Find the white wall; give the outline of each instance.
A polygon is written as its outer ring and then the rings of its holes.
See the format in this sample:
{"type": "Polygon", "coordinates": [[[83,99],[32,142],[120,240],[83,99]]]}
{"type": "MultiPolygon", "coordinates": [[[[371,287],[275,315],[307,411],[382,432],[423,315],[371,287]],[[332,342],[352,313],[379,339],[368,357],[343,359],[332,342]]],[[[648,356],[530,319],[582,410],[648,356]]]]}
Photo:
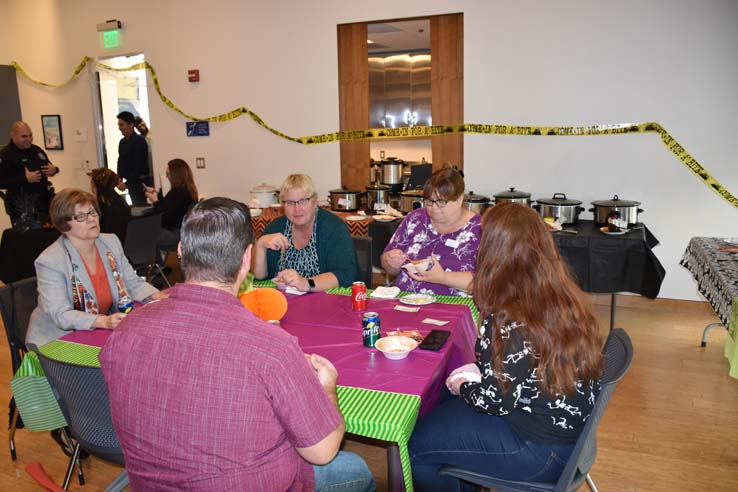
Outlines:
{"type": "MultiPolygon", "coordinates": [[[[155,68],[164,92],[185,110],[203,117],[246,105],[274,127],[294,137],[338,130],[336,24],[456,12],[464,12],[465,121],[533,125],[582,125],[657,120],[733,193],[738,193],[735,153],[738,65],[734,60],[738,45],[738,3],[733,0],[625,0],[608,4],[579,0],[544,2],[378,0],[368,3],[325,0],[320,2],[217,0],[210,2],[175,0],[146,1],[0,0],[4,28],[0,34],[0,64],[16,60],[41,81],[64,81],[82,57],[143,52],[155,68]],[[122,19],[125,37],[122,49],[109,53],[99,48],[95,24],[111,18],[122,19]],[[185,77],[188,68],[200,68],[202,82],[190,85],[185,77]]],[[[663,243],[654,250],[668,271],[661,297],[698,299],[692,279],[677,263],[691,236],[738,236],[738,212],[701,184],[669,153],[656,135],[581,137],[525,137],[466,135],[464,167],[476,193],[492,194],[513,185],[540,198],[561,191],[586,203],[614,195],[643,202],[643,220],[663,243]]],[[[277,185],[288,172],[304,171],[312,175],[321,194],[339,185],[339,148],[335,143],[306,147],[279,139],[244,118],[211,126],[209,138],[186,138],[183,118],[162,104],[151,92],[151,125],[154,130],[154,161],[159,170],[167,160],[178,155],[193,163],[196,156],[207,157],[207,169],[195,171],[198,185],[207,196],[219,194],[247,200],[249,188],[264,181],[277,185]]],[[[89,78],[85,74],[65,89],[52,91],[19,79],[23,114],[40,138],[40,114],[61,113],[66,149],[51,156],[64,172],[55,179],[56,187],[88,185],[80,167],[82,160],[95,158],[94,142],[74,143],[70,132],[77,127],[92,131],[89,78]]]]}

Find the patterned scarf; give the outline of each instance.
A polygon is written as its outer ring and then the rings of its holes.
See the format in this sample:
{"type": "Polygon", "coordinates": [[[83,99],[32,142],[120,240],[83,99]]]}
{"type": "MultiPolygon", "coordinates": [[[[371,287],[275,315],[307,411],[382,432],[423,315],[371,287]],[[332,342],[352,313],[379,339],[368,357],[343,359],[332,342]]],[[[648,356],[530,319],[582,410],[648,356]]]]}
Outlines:
{"type": "MultiPolygon", "coordinates": [[[[99,314],[98,304],[96,300],[78,278],[76,273],[79,267],[72,259],[66,245],[63,245],[72,265],[72,272],[70,279],[72,286],[73,306],[75,310],[85,312],[92,314],[99,314]]],[[[116,262],[111,251],[107,251],[106,254],[115,282],[118,293],[118,298],[129,297],[123,279],[118,270],[116,262]]]]}
{"type": "Polygon", "coordinates": [[[290,246],[281,253],[279,261],[279,271],[290,269],[296,270],[299,274],[305,278],[314,277],[320,273],[319,260],[316,245],[316,240],[317,222],[318,218],[316,213],[313,229],[308,245],[300,250],[296,249],[293,244],[293,236],[292,223],[287,220],[284,234],[289,241],[290,246]]]}

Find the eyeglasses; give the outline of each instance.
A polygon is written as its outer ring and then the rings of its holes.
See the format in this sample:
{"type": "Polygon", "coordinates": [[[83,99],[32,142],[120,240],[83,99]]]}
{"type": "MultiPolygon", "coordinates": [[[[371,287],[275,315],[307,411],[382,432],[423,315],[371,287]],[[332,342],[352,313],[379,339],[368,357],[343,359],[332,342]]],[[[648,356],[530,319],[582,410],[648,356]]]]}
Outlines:
{"type": "Polygon", "coordinates": [[[283,201],[283,205],[285,206],[292,207],[303,207],[305,206],[312,200],[313,196],[309,196],[311,197],[304,198],[297,200],[287,200],[283,201]]]}
{"type": "Polygon", "coordinates": [[[448,201],[443,199],[435,200],[429,199],[425,199],[424,198],[423,203],[425,207],[430,207],[431,205],[435,205],[439,208],[443,208],[447,205],[448,201]]]}
{"type": "Polygon", "coordinates": [[[76,222],[80,222],[80,223],[84,222],[89,218],[87,217],[91,217],[95,218],[99,216],[99,214],[96,209],[92,209],[92,210],[86,213],[82,213],[75,215],[72,217],[76,222]]]}

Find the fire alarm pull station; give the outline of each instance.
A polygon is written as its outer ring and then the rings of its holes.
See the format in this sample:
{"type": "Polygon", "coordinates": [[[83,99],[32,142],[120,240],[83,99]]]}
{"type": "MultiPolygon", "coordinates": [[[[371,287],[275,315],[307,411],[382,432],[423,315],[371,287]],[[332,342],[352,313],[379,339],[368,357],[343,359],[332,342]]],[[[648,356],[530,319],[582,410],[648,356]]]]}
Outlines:
{"type": "Polygon", "coordinates": [[[190,69],[192,70],[188,70],[188,81],[191,82],[199,82],[200,78],[199,77],[199,70],[197,69],[190,69]]]}

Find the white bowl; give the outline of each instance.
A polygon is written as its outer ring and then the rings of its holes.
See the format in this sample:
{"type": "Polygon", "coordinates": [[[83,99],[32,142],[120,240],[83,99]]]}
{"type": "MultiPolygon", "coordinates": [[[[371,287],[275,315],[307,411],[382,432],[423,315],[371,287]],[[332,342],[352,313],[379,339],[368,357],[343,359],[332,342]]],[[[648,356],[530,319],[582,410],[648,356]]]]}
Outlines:
{"type": "Polygon", "coordinates": [[[375,344],[375,348],[381,352],[382,352],[385,357],[392,360],[398,360],[406,358],[410,352],[418,346],[418,342],[409,337],[401,336],[388,336],[379,339],[375,344]]]}

